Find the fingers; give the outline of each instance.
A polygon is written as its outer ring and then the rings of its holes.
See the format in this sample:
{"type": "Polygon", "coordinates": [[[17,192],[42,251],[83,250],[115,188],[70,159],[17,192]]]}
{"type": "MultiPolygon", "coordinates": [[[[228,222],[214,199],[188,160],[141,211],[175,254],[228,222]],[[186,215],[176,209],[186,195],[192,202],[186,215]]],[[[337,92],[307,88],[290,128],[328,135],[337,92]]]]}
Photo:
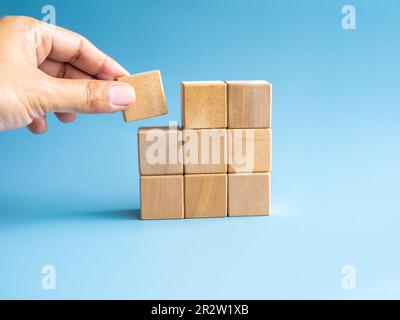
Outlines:
{"type": "Polygon", "coordinates": [[[27,127],[32,133],[37,134],[42,134],[47,132],[47,130],[48,130],[45,116],[41,116],[43,117],[35,118],[27,127]]]}
{"type": "Polygon", "coordinates": [[[56,112],[55,114],[58,119],[62,122],[64,123],[68,123],[73,122],[76,118],[76,113],[72,113],[56,112]]]}
{"type": "Polygon", "coordinates": [[[39,67],[40,70],[53,77],[59,78],[72,79],[91,79],[94,77],[67,63],[61,62],[50,59],[46,59],[39,67]]]}
{"type": "MultiPolygon", "coordinates": [[[[46,133],[48,130],[48,128],[46,120],[46,116],[42,116],[42,117],[35,118],[27,127],[31,133],[38,134],[38,135],[46,133]]],[[[76,114],[74,113],[55,113],[55,114],[60,121],[64,123],[72,122],[76,118],[76,114]]]]}
{"type": "Polygon", "coordinates": [[[61,112],[98,113],[110,113],[125,110],[129,105],[134,103],[135,99],[135,93],[133,87],[124,83],[111,81],[89,80],[55,79],[51,77],[46,84],[41,87],[46,92],[42,92],[42,104],[45,112],[61,112]]]}
{"type": "Polygon", "coordinates": [[[43,23],[43,27],[44,33],[43,38],[51,42],[50,49],[48,53],[48,58],[61,62],[67,62],[86,73],[96,78],[104,80],[113,80],[121,76],[127,75],[129,74],[124,68],[111,58],[97,48],[83,36],[68,30],[52,25],[43,23]]]}

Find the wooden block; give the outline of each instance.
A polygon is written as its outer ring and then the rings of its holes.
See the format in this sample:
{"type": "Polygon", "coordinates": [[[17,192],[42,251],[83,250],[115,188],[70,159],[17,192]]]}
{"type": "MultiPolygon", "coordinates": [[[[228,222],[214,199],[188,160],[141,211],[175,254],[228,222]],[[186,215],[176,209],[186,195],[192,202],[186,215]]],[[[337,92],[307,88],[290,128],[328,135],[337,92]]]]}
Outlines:
{"type": "Polygon", "coordinates": [[[186,81],[181,83],[181,96],[182,120],[183,128],[227,128],[227,99],[226,84],[221,81],[196,81],[190,82],[186,81]]]}
{"type": "Polygon", "coordinates": [[[171,175],[183,174],[182,134],[181,130],[175,127],[143,127],[138,129],[138,141],[139,167],[141,175],[171,175]]]}
{"type": "Polygon", "coordinates": [[[136,95],[136,102],[123,112],[125,121],[128,122],[157,116],[165,114],[168,112],[160,73],[158,70],[154,70],[125,77],[118,78],[118,81],[126,82],[134,87],[136,95]]]}
{"type": "Polygon", "coordinates": [[[168,176],[140,176],[140,188],[141,193],[140,197],[141,203],[141,219],[176,219],[184,217],[184,200],[183,196],[184,192],[183,185],[183,175],[170,175],[168,176]]]}
{"type": "Polygon", "coordinates": [[[228,215],[232,216],[269,215],[270,211],[270,173],[240,173],[238,174],[228,174],[228,215]]]}
{"type": "Polygon", "coordinates": [[[229,159],[228,172],[269,172],[271,169],[271,129],[228,129],[228,151],[229,159]]]}
{"type": "Polygon", "coordinates": [[[185,174],[202,173],[227,173],[227,129],[183,129],[183,143],[184,165],[184,170],[185,174]]]}
{"type": "Polygon", "coordinates": [[[227,81],[228,101],[228,128],[271,128],[271,112],[272,90],[271,84],[266,81],[227,81]]]}
{"type": "Polygon", "coordinates": [[[195,175],[185,175],[185,218],[217,217],[223,217],[227,216],[227,174],[197,174],[195,175]]]}

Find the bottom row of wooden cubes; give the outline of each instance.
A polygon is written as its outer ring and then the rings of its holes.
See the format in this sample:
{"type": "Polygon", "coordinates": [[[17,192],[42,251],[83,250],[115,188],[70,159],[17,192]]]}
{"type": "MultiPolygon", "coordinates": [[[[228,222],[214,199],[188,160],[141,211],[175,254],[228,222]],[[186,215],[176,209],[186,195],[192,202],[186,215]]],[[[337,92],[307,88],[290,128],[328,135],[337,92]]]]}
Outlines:
{"type": "Polygon", "coordinates": [[[270,181],[270,177],[269,173],[239,173],[237,174],[204,174],[182,175],[152,176],[140,176],[140,182],[141,194],[140,198],[141,206],[141,219],[169,219],[238,216],[263,215],[269,215],[270,181]]]}

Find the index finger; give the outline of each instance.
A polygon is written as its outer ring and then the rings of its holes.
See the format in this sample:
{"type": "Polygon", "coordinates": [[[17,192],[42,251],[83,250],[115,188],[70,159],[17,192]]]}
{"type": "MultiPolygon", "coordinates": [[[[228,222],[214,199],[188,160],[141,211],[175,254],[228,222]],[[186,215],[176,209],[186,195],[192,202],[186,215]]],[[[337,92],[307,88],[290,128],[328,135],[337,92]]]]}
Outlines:
{"type": "Polygon", "coordinates": [[[51,42],[51,48],[48,54],[48,58],[61,62],[66,62],[71,64],[86,73],[96,78],[103,80],[113,80],[121,76],[130,75],[123,67],[110,57],[94,46],[89,40],[78,34],[60,27],[44,23],[45,27],[45,32],[47,32],[51,42]]]}

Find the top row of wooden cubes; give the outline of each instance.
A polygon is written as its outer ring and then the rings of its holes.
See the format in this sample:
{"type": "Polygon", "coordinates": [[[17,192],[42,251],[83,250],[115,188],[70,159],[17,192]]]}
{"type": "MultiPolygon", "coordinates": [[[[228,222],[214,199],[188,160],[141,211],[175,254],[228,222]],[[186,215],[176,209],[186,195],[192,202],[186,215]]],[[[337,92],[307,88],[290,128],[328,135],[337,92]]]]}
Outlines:
{"type": "Polygon", "coordinates": [[[181,83],[181,92],[182,122],[183,128],[192,129],[221,128],[271,128],[271,109],[272,91],[271,84],[266,81],[189,81],[185,81],[181,83]]]}

